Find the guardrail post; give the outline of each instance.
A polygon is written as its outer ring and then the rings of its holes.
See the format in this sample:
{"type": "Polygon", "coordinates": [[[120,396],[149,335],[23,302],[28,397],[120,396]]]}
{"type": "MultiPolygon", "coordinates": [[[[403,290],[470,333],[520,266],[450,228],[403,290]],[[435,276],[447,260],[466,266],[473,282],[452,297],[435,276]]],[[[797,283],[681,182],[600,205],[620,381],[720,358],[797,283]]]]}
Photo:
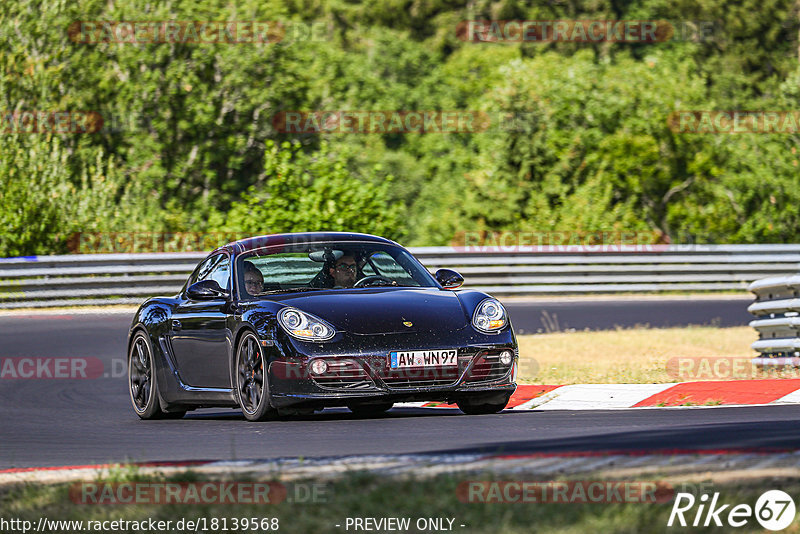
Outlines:
{"type": "Polygon", "coordinates": [[[758,332],[760,338],[750,346],[760,354],[751,361],[757,365],[783,367],[787,366],[800,367],[800,297],[800,275],[770,277],[752,282],[747,289],[755,295],[755,300],[747,310],[757,318],[748,324],[758,332]]]}

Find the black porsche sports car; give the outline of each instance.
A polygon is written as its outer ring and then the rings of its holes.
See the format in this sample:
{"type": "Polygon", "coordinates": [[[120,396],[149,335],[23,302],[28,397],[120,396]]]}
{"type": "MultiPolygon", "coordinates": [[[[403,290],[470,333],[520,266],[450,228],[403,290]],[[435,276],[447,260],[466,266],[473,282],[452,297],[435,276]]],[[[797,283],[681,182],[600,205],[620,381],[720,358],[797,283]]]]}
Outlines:
{"type": "Polygon", "coordinates": [[[248,421],[260,421],[279,414],[306,414],[332,406],[346,406],[356,414],[369,415],[385,412],[396,402],[421,401],[455,402],[466,414],[496,413],[504,408],[515,388],[518,347],[507,313],[499,301],[480,291],[458,290],[464,279],[455,271],[440,268],[433,277],[406,249],[388,239],[357,233],[295,233],[256,237],[233,242],[211,252],[195,269],[177,296],[151,298],[140,306],[131,324],[128,345],[128,369],[130,396],[135,413],[143,419],[182,417],[186,411],[202,407],[239,407],[248,421]]]}

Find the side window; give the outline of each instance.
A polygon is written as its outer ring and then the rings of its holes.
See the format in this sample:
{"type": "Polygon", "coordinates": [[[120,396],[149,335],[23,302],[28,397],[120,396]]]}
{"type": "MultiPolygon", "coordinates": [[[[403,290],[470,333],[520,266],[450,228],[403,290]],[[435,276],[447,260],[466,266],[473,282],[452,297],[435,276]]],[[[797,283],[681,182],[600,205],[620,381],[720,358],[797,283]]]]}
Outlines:
{"type": "Polygon", "coordinates": [[[190,280],[189,285],[207,279],[212,279],[218,282],[222,289],[226,289],[228,285],[228,281],[230,276],[230,271],[229,267],[230,263],[228,257],[224,254],[218,254],[205,260],[198,269],[196,275],[190,280]]]}
{"type": "Polygon", "coordinates": [[[211,257],[210,257],[203,261],[200,266],[194,274],[191,277],[188,283],[189,286],[205,278],[209,272],[220,259],[220,255],[216,255],[211,257]]]}
{"type": "Polygon", "coordinates": [[[222,259],[216,263],[212,270],[208,274],[206,278],[211,279],[216,281],[222,289],[227,289],[229,284],[230,274],[230,262],[227,256],[222,255],[222,259]]]}

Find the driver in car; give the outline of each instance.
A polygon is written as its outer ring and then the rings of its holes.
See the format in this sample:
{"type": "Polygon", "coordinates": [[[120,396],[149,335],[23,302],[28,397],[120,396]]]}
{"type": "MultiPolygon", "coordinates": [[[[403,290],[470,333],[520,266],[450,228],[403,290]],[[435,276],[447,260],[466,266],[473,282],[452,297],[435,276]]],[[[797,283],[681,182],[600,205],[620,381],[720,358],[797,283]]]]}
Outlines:
{"type": "Polygon", "coordinates": [[[334,266],[329,268],[329,272],[334,281],[334,288],[352,288],[357,280],[358,270],[358,266],[355,258],[351,255],[345,255],[336,260],[334,266]]]}

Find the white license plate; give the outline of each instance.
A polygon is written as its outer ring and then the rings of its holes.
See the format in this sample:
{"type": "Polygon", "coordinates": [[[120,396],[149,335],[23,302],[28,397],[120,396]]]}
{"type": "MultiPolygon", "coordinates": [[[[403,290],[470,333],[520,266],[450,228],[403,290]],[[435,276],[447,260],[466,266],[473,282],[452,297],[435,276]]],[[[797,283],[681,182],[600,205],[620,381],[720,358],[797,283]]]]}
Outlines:
{"type": "Polygon", "coordinates": [[[437,367],[458,366],[457,351],[453,349],[448,350],[434,350],[395,352],[390,352],[390,368],[394,369],[414,367],[437,367]]]}

